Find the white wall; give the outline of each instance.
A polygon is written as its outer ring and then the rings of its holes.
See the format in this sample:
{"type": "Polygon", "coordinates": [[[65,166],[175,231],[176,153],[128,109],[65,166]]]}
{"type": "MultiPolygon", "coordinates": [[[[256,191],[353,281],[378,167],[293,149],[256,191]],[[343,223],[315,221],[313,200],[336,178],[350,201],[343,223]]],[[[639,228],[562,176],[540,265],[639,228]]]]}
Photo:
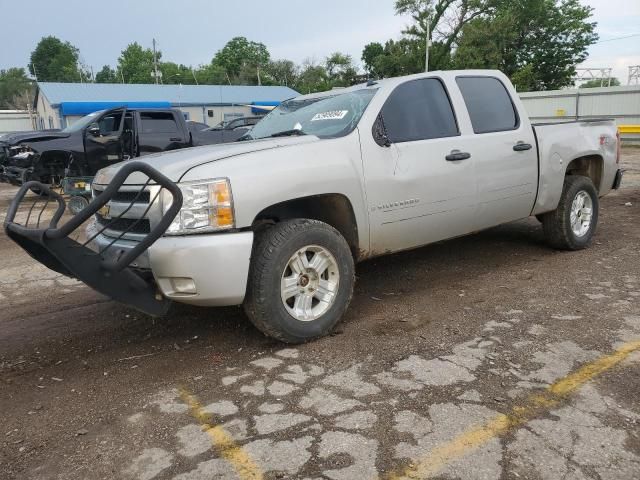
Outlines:
{"type": "Polygon", "coordinates": [[[51,105],[41,91],[38,96],[38,102],[36,108],[36,124],[36,130],[53,129],[58,129],[62,128],[61,120],[57,109],[52,107],[51,105]]]}
{"type": "Polygon", "coordinates": [[[32,120],[28,111],[12,110],[0,110],[0,134],[5,133],[12,132],[29,131],[33,130],[32,120]]]}
{"type": "Polygon", "coordinates": [[[579,89],[538,92],[527,92],[519,94],[526,110],[534,123],[551,122],[602,117],[615,118],[619,125],[640,124],[640,86],[622,86],[620,87],[579,89]]]}
{"type": "Polygon", "coordinates": [[[197,107],[182,107],[181,110],[190,112],[190,120],[200,122],[204,122],[210,126],[214,126],[225,120],[225,115],[252,116],[251,107],[241,106],[204,106],[204,120],[203,117],[203,109],[202,105],[197,107]],[[209,117],[209,113],[210,109],[213,113],[213,117],[209,117]]]}

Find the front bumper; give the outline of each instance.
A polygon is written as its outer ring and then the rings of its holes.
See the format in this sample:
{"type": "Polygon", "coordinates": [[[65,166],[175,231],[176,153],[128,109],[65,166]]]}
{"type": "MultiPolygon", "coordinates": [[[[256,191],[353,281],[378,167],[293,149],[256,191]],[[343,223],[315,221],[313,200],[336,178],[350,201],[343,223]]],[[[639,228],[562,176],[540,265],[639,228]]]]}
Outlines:
{"type": "Polygon", "coordinates": [[[170,299],[178,302],[201,306],[225,306],[241,304],[245,298],[253,241],[253,232],[242,232],[160,238],[149,250],[149,259],[152,272],[163,295],[170,299]],[[192,279],[196,293],[180,293],[175,280],[182,281],[192,279]]]}
{"type": "MultiPolygon", "coordinates": [[[[245,298],[253,240],[253,232],[243,232],[188,236],[162,237],[132,263],[130,267],[151,272],[160,290],[165,297],[177,302],[200,306],[228,306],[241,304],[245,298]],[[192,288],[186,293],[182,287],[186,284],[191,284],[192,288]]],[[[123,251],[131,250],[138,242],[126,240],[118,240],[106,254],[120,255],[123,251]]],[[[98,235],[90,245],[91,249],[99,252],[114,240],[110,236],[98,235]]],[[[91,237],[96,227],[93,223],[87,230],[87,234],[91,237]]]]}
{"type": "Polygon", "coordinates": [[[28,179],[33,169],[10,166],[4,166],[0,168],[0,181],[12,184],[18,186],[20,186],[25,183],[28,179]]]}

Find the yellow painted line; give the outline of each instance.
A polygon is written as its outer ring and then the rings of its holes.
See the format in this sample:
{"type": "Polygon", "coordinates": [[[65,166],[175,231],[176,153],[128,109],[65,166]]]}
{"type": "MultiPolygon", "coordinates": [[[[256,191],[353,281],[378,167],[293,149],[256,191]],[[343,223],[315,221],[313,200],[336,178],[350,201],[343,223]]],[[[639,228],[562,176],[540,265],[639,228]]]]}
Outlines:
{"type": "Polygon", "coordinates": [[[618,129],[620,133],[631,133],[635,134],[636,133],[640,133],[640,125],[620,125],[619,124],[618,129]]]}
{"type": "Polygon", "coordinates": [[[403,478],[420,479],[435,475],[452,462],[463,457],[497,437],[501,436],[527,422],[561,403],[567,397],[586,383],[622,362],[632,353],[640,350],[640,340],[627,343],[610,355],[602,357],[559,380],[540,393],[529,396],[522,406],[514,406],[510,413],[498,415],[483,425],[472,428],[452,440],[437,447],[419,461],[400,472],[391,474],[388,478],[394,480],[403,478]]]}
{"type": "Polygon", "coordinates": [[[183,388],[180,392],[181,399],[189,406],[190,413],[201,425],[204,431],[209,435],[213,447],[219,452],[221,456],[231,464],[241,479],[245,480],[263,480],[263,474],[260,469],[245,451],[239,446],[235,442],[231,436],[220,426],[211,426],[211,415],[205,412],[196,397],[183,388]]]}

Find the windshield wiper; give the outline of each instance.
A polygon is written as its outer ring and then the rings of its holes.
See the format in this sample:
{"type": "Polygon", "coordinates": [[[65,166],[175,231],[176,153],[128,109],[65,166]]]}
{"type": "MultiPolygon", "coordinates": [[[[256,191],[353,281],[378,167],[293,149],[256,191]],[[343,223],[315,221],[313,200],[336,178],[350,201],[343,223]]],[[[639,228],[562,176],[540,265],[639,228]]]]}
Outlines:
{"type": "Polygon", "coordinates": [[[297,136],[308,135],[300,129],[290,129],[292,130],[288,130],[275,133],[269,136],[272,137],[278,137],[293,136],[297,136]]]}

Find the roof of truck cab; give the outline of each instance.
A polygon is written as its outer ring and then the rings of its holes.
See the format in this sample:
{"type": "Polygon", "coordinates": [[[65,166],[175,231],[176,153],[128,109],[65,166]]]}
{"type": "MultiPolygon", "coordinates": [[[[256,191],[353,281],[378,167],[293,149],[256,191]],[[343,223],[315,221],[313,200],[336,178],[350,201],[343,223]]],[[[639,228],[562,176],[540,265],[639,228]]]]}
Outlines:
{"type": "Polygon", "coordinates": [[[144,84],[119,84],[38,82],[38,89],[47,99],[51,105],[56,106],[66,102],[118,102],[122,103],[137,102],[165,102],[175,106],[203,105],[208,106],[273,102],[280,102],[299,95],[296,91],[288,87],[276,86],[239,86],[217,85],[166,85],[144,84]]]}
{"type": "Polygon", "coordinates": [[[373,79],[366,83],[363,83],[348,87],[342,88],[335,88],[329,91],[306,94],[295,98],[302,100],[309,98],[315,98],[338,95],[366,88],[379,88],[389,86],[394,86],[409,80],[434,77],[451,78],[458,76],[485,76],[500,77],[505,75],[497,70],[449,70],[443,71],[439,70],[397,77],[391,77],[383,79],[373,79]]]}

